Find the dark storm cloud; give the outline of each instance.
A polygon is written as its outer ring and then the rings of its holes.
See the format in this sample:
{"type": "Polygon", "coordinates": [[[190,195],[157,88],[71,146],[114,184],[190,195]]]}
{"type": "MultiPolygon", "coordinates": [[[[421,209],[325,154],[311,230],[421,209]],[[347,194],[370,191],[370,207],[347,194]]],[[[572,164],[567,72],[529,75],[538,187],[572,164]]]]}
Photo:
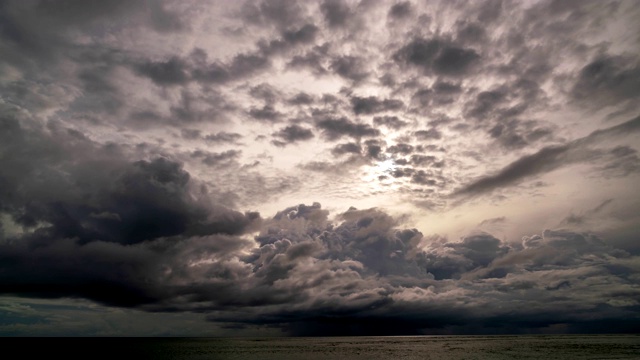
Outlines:
{"type": "Polygon", "coordinates": [[[351,98],[351,102],[353,110],[356,115],[363,114],[372,114],[387,111],[393,111],[402,109],[404,107],[404,103],[400,100],[394,99],[384,99],[380,100],[373,96],[365,97],[361,97],[355,96],[351,98]]]}
{"type": "MultiPolygon", "coordinates": [[[[640,129],[640,118],[635,118],[619,125],[596,131],[585,137],[573,141],[564,145],[545,147],[533,154],[525,156],[511,163],[495,174],[483,177],[464,186],[456,191],[453,195],[477,195],[490,192],[495,189],[516,184],[523,180],[537,175],[546,173],[561,167],[580,162],[589,161],[603,158],[603,151],[589,149],[589,145],[614,136],[619,136],[640,129]]],[[[610,157],[607,163],[611,166],[616,166],[614,155],[613,162],[610,157]]],[[[635,162],[631,153],[631,165],[635,162]]],[[[625,166],[630,162],[619,164],[625,166]]]]}
{"type": "MultiPolygon", "coordinates": [[[[10,193],[3,193],[3,210],[11,214],[15,222],[28,228],[44,224],[33,232],[33,241],[46,241],[58,239],[73,239],[79,243],[98,241],[132,244],[156,238],[189,233],[200,234],[213,224],[208,221],[209,208],[191,199],[190,176],[178,163],[162,158],[129,162],[120,159],[117,147],[98,147],[79,133],[61,128],[50,128],[51,136],[38,130],[27,129],[7,119],[4,126],[17,137],[5,142],[4,148],[23,147],[30,150],[23,156],[31,158],[28,166],[15,167],[10,176],[3,176],[3,182],[10,193]],[[40,172],[40,177],[29,181],[20,180],[21,191],[16,188],[18,179],[31,176],[34,171],[40,172]],[[42,179],[48,179],[50,192],[35,190],[42,179]],[[71,179],[66,178],[59,173],[60,168],[64,169],[71,179]],[[69,162],[67,158],[75,158],[76,162],[69,162]],[[92,199],[82,203],[81,198],[92,199]],[[75,156],[75,151],[83,152],[75,156]],[[44,156],[43,150],[50,154],[44,156]]],[[[7,166],[17,159],[5,157],[0,160],[7,166]]],[[[219,229],[211,228],[212,233],[221,232],[227,225],[219,229]]],[[[240,226],[233,233],[243,230],[240,226]]]]}
{"type": "Polygon", "coordinates": [[[279,139],[280,140],[274,140],[272,143],[277,146],[283,146],[294,143],[300,141],[308,140],[314,137],[313,132],[309,129],[294,124],[281,129],[271,135],[279,139]]]}
{"type": "MultiPolygon", "coordinates": [[[[210,320],[236,326],[276,326],[291,334],[334,335],[338,325],[351,324],[345,334],[402,334],[441,330],[471,322],[486,330],[519,324],[533,314],[526,310],[537,303],[535,315],[554,314],[527,326],[532,329],[568,322],[578,326],[596,313],[609,320],[627,317],[629,312],[613,314],[594,306],[615,300],[614,304],[628,304],[630,286],[623,276],[633,273],[629,256],[608,247],[593,235],[546,229],[542,234],[525,238],[523,247],[512,246],[487,233],[474,233],[456,242],[434,236],[426,238],[416,229],[400,228],[397,220],[380,210],[351,208],[330,221],[328,212],[316,203],[289,207],[264,220],[253,242],[232,235],[255,227],[259,214],[207,209],[209,220],[191,228],[199,236],[184,236],[189,230],[170,235],[174,231],[163,224],[149,240],[128,246],[95,238],[82,246],[70,236],[55,236],[49,225],[22,236],[21,241],[1,243],[0,292],[39,297],[82,297],[110,305],[160,311],[204,311],[210,320]],[[607,279],[605,287],[596,293],[583,275],[585,271],[607,279]],[[571,319],[556,312],[558,305],[573,309],[571,319]],[[559,292],[568,297],[562,305],[553,299],[559,292]],[[592,261],[604,261],[610,267],[593,267],[592,261]],[[500,307],[486,305],[499,301],[500,307]],[[38,267],[29,266],[32,261],[37,261],[38,267]],[[509,288],[519,289],[512,296],[509,288]]],[[[136,196],[145,196],[149,186],[177,192],[191,180],[178,164],[163,160],[136,163],[124,174],[135,187],[136,196]]],[[[126,212],[115,213],[97,207],[91,216],[98,221],[127,221],[126,212]]]]}
{"type": "MultiPolygon", "coordinates": [[[[362,210],[350,209],[338,217],[339,224],[330,225],[327,215],[317,203],[311,206],[297,206],[280,211],[257,238],[262,248],[247,259],[256,265],[256,280],[277,286],[283,299],[288,299],[289,303],[275,304],[262,311],[210,315],[210,321],[237,322],[255,326],[267,324],[288,329],[291,335],[335,335],[339,327],[349,325],[345,335],[418,334],[473,322],[483,333],[515,327],[534,329],[562,323],[576,324],[576,328],[593,316],[593,304],[606,304],[612,291],[630,286],[623,278],[603,267],[594,269],[591,261],[607,261],[624,264],[628,256],[604,245],[594,235],[545,229],[536,244],[525,238],[526,247],[511,246],[487,233],[476,233],[462,238],[459,243],[433,236],[425,239],[416,229],[397,229],[395,219],[375,209],[362,210]],[[593,289],[582,275],[586,272],[608,279],[607,290],[594,297],[585,298],[586,294],[593,294],[593,289]],[[530,312],[524,304],[538,304],[536,311],[530,312]],[[315,259],[294,264],[291,259],[315,259]],[[566,299],[562,302],[556,301],[559,291],[566,299]],[[301,221],[305,224],[304,231],[299,231],[301,221]],[[317,287],[322,287],[324,292],[316,292],[317,287]],[[517,294],[506,289],[518,289],[517,294]],[[298,296],[289,293],[295,289],[298,296]],[[595,258],[587,260],[587,254],[595,258]]],[[[610,320],[629,315],[631,310],[610,313],[606,305],[597,315],[610,320]]],[[[618,291],[621,304],[626,295],[618,291]]]]}
{"type": "Polygon", "coordinates": [[[381,133],[376,129],[367,124],[353,122],[346,118],[342,117],[340,118],[329,118],[317,121],[316,126],[322,131],[324,136],[330,140],[334,140],[346,136],[350,136],[354,138],[377,136],[381,133]]]}
{"type": "Polygon", "coordinates": [[[444,40],[436,39],[431,39],[415,38],[395,53],[393,57],[395,61],[404,64],[415,66],[422,69],[426,74],[433,73],[440,75],[457,76],[463,75],[469,72],[473,66],[479,62],[480,56],[476,51],[470,48],[461,48],[444,40]]]}

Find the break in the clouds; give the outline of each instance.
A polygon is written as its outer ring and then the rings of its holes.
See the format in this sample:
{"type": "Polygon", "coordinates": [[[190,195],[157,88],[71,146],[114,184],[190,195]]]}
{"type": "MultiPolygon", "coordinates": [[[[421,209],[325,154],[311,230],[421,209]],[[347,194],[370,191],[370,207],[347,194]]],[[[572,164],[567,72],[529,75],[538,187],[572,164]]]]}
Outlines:
{"type": "Polygon", "coordinates": [[[400,1],[248,1],[243,3],[192,1],[15,1],[0,2],[0,215],[0,334],[8,335],[354,335],[365,334],[635,332],[640,324],[640,247],[638,243],[640,112],[639,6],[634,1],[436,2],[400,1]]]}

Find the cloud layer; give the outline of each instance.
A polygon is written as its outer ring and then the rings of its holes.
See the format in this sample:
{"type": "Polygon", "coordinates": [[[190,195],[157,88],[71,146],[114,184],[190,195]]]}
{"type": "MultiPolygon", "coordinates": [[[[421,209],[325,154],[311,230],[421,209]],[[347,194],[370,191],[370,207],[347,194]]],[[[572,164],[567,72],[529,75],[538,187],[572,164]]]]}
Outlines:
{"type": "Polygon", "coordinates": [[[41,334],[31,322],[62,323],[57,317],[38,318],[18,299],[82,308],[121,309],[150,322],[176,314],[207,321],[220,334],[284,334],[305,335],[637,331],[639,309],[638,192],[640,131],[640,39],[634,31],[640,9],[634,1],[605,1],[513,3],[493,0],[470,3],[324,0],[312,2],[270,0],[212,4],[200,1],[66,1],[62,4],[37,0],[0,2],[0,146],[0,301],[0,334],[41,334]]]}

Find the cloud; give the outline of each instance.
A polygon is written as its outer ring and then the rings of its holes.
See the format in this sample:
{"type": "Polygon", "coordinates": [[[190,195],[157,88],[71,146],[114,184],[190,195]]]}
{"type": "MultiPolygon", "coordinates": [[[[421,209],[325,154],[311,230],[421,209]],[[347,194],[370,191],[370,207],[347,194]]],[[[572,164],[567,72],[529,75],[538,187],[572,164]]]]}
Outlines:
{"type": "Polygon", "coordinates": [[[276,122],[280,120],[283,114],[279,112],[271,105],[266,104],[261,108],[252,107],[248,112],[248,115],[253,118],[257,120],[264,120],[272,122],[276,122]]]}
{"type": "Polygon", "coordinates": [[[330,140],[335,140],[344,136],[350,136],[354,138],[377,136],[381,133],[376,129],[367,124],[353,122],[344,117],[339,118],[329,118],[320,120],[316,122],[316,126],[323,131],[323,135],[330,140]]]}
{"type": "MultiPolygon", "coordinates": [[[[531,5],[496,0],[466,4],[412,2],[259,0],[213,6],[194,1],[30,1],[0,1],[0,218],[0,294],[43,304],[70,304],[68,309],[55,309],[52,317],[26,318],[50,322],[36,329],[55,329],[57,319],[103,314],[126,314],[126,323],[188,316],[188,321],[211,320],[210,328],[232,335],[321,335],[491,333],[612,330],[631,331],[637,327],[638,293],[637,196],[633,191],[640,164],[636,139],[640,123],[632,103],[638,98],[637,45],[629,35],[639,10],[628,2],[565,3],[545,0],[531,5]],[[465,201],[489,193],[501,201],[465,201]],[[549,174],[573,166],[580,173],[549,174]]],[[[87,328],[99,334],[100,324],[74,328],[74,335],[87,328]]],[[[174,331],[200,331],[190,323],[174,331]]],[[[165,321],[153,335],[172,327],[165,321]]],[[[12,328],[27,329],[28,319],[12,328]]],[[[135,327],[106,325],[126,331],[135,327]]]]}
{"type": "Polygon", "coordinates": [[[597,104],[600,106],[613,105],[625,100],[632,99],[640,96],[640,65],[622,57],[604,56],[595,59],[581,69],[578,74],[577,80],[572,89],[571,97],[583,103],[597,104]]]}
{"type": "Polygon", "coordinates": [[[284,146],[300,141],[308,140],[314,137],[313,133],[310,129],[304,128],[298,125],[290,125],[272,134],[272,136],[281,139],[272,141],[276,146],[284,146]]]}
{"type": "Polygon", "coordinates": [[[363,114],[372,114],[387,111],[394,111],[399,110],[405,105],[402,101],[395,99],[387,99],[379,100],[375,97],[371,96],[367,97],[359,97],[355,96],[351,98],[351,102],[353,110],[356,115],[363,114]]]}
{"type": "Polygon", "coordinates": [[[393,59],[400,63],[415,66],[422,69],[426,74],[433,73],[438,75],[455,76],[460,76],[468,73],[480,60],[480,56],[475,50],[468,48],[462,48],[439,39],[433,39],[415,38],[408,43],[395,53],[393,59]]]}
{"type": "Polygon", "coordinates": [[[327,24],[331,27],[341,27],[346,25],[348,20],[351,16],[351,11],[347,4],[346,4],[341,0],[325,0],[320,6],[321,11],[327,24]]]}
{"type": "Polygon", "coordinates": [[[234,143],[238,140],[242,138],[242,135],[235,133],[221,132],[219,132],[214,134],[214,133],[206,135],[204,138],[207,142],[218,143],[218,142],[225,143],[234,143]]]}
{"type": "Polygon", "coordinates": [[[389,8],[388,16],[395,19],[401,19],[405,18],[409,16],[413,13],[413,8],[410,2],[408,1],[404,1],[406,2],[402,2],[395,4],[389,8]]]}
{"type": "Polygon", "coordinates": [[[339,156],[341,155],[350,153],[355,154],[360,154],[362,151],[362,147],[358,144],[352,142],[350,143],[344,143],[336,145],[331,151],[333,155],[339,156]]]}
{"type": "Polygon", "coordinates": [[[373,119],[373,123],[376,125],[381,126],[379,125],[384,125],[390,128],[398,130],[399,129],[404,127],[408,125],[408,123],[399,119],[397,116],[375,116],[373,119]]]}
{"type": "Polygon", "coordinates": [[[162,86],[169,85],[181,85],[187,83],[189,77],[186,68],[186,64],[179,58],[174,57],[163,62],[146,62],[138,65],[134,68],[139,74],[150,78],[155,83],[162,86]]]}
{"type": "Polygon", "coordinates": [[[333,59],[329,67],[332,71],[343,78],[354,81],[355,82],[359,82],[365,79],[369,76],[369,72],[365,64],[365,60],[360,57],[348,55],[343,55],[345,56],[340,56],[333,59]]]}
{"type": "Polygon", "coordinates": [[[470,196],[488,193],[496,189],[513,185],[533,176],[546,173],[561,167],[580,162],[591,161],[602,157],[602,152],[588,148],[592,143],[596,143],[605,138],[622,135],[623,131],[637,131],[640,118],[635,118],[616,126],[601,130],[596,130],[587,136],[575,140],[564,145],[545,147],[533,154],[522,157],[508,165],[493,175],[482,177],[462,187],[454,192],[454,196],[470,196]]]}

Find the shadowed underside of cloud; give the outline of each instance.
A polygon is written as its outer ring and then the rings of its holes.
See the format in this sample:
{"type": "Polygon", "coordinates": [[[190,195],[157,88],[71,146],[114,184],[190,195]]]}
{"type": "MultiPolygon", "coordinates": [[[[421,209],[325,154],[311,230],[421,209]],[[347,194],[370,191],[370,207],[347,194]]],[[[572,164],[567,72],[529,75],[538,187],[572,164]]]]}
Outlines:
{"type": "Polygon", "coordinates": [[[594,234],[552,230],[524,238],[521,244],[506,242],[484,232],[472,233],[455,242],[439,236],[426,237],[416,229],[403,227],[400,221],[380,209],[350,209],[333,217],[317,203],[289,207],[266,219],[255,213],[241,213],[215,204],[178,161],[161,158],[124,161],[120,149],[105,148],[65,128],[35,125],[5,117],[2,121],[0,167],[15,169],[11,174],[2,173],[0,195],[4,225],[15,229],[0,240],[0,294],[48,298],[86,298],[105,305],[160,312],[197,312],[228,327],[277,327],[293,335],[388,335],[459,332],[539,331],[559,323],[576,332],[594,322],[638,321],[638,289],[628,280],[638,276],[637,258],[608,246],[594,234]],[[76,154],[73,161],[68,161],[70,152],[76,154]],[[45,180],[48,188],[38,187],[45,180]]]}

